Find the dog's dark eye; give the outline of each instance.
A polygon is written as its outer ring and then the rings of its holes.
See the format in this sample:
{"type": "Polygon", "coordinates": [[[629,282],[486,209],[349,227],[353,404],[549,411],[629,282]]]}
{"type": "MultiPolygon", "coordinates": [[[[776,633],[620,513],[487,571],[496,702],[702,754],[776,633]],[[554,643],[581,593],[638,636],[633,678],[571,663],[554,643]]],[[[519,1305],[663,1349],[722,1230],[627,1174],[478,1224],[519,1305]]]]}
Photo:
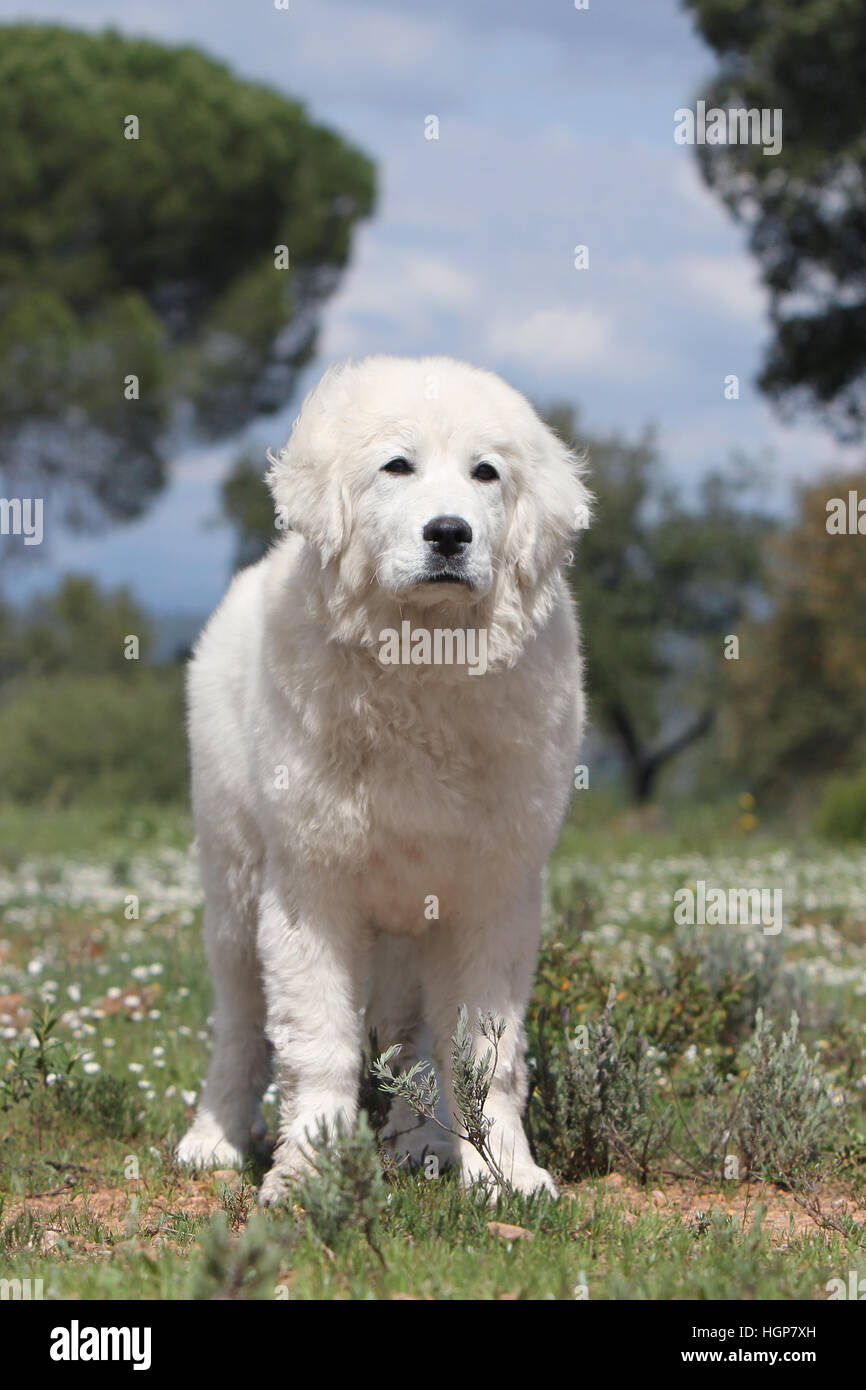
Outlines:
{"type": "Polygon", "coordinates": [[[411,474],[414,470],[413,465],[406,459],[402,457],[397,457],[385,464],[380,471],[384,471],[389,473],[402,475],[411,474]]]}
{"type": "Polygon", "coordinates": [[[476,479],[484,482],[498,480],[500,475],[494,466],[487,462],[480,462],[473,471],[472,476],[476,479]]]}

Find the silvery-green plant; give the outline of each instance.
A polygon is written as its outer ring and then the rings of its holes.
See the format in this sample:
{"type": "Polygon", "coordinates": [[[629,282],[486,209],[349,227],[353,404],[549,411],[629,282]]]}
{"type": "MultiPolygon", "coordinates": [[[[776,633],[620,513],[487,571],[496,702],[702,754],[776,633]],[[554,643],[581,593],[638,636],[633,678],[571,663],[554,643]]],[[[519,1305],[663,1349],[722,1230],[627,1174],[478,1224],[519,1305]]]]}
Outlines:
{"type": "Polygon", "coordinates": [[[387,1203],[387,1192],[375,1135],[364,1111],[360,1111],[357,1125],[351,1130],[341,1127],[332,1133],[324,1121],[320,1121],[316,1132],[308,1136],[307,1157],[311,1169],[298,1181],[297,1196],[315,1234],[329,1249],[335,1249],[357,1230],[363,1231],[370,1246],[384,1265],[384,1261],[375,1237],[376,1225],[387,1203]]]}
{"type": "Polygon", "coordinates": [[[656,1062],[647,1039],[635,1031],[631,1017],[620,1029],[613,1020],[617,989],[612,983],[604,1009],[597,1018],[588,1020],[580,1044],[558,1033],[551,1044],[539,1028],[537,1056],[532,1063],[535,1084],[529,1112],[532,1132],[544,1160],[564,1178],[576,1180],[594,1173],[607,1173],[617,1161],[626,1164],[644,1182],[653,1161],[668,1139],[674,1119],[663,1114],[657,1102],[656,1062]]]}
{"type": "Polygon", "coordinates": [[[758,1008],[752,1033],[739,1056],[739,1075],[723,1077],[714,1062],[708,1058],[695,1084],[688,1115],[681,1106],[679,1116],[683,1131],[683,1150],[677,1153],[691,1171],[706,1179],[762,1177],[788,1185],[801,1180],[805,1168],[829,1145],[834,1129],[838,1128],[844,1096],[834,1094],[817,1060],[810,1056],[799,1038],[799,1019],[793,1012],[789,1026],[777,1039],[770,1020],[758,1008]]]}
{"type": "Polygon", "coordinates": [[[432,1063],[421,1060],[404,1072],[395,1073],[390,1064],[402,1049],[399,1044],[392,1045],[373,1062],[371,1070],[383,1092],[401,1099],[419,1117],[429,1120],[458,1139],[468,1142],[482,1157],[496,1185],[504,1191],[510,1191],[510,1185],[494,1155],[489,1141],[493,1123],[484,1110],[498,1062],[499,1044],[506,1028],[505,1021],[489,1012],[478,1011],[476,1022],[478,1032],[491,1044],[482,1056],[477,1054],[468,1019],[468,1010],[464,1006],[459,1010],[457,1027],[451,1039],[451,1057],[453,1092],[459,1128],[454,1128],[440,1119],[436,1111],[441,1096],[432,1063]]]}
{"type": "Polygon", "coordinates": [[[745,1168],[750,1172],[762,1172],[769,1177],[784,1178],[815,1158],[826,1144],[838,1114],[829,1085],[815,1061],[799,1040],[799,1021],[796,1013],[792,1013],[789,1028],[777,1039],[769,1022],[759,1008],[756,1015],[754,1032],[745,1050],[745,1059],[749,1065],[733,1131],[738,1143],[745,1168]]]}

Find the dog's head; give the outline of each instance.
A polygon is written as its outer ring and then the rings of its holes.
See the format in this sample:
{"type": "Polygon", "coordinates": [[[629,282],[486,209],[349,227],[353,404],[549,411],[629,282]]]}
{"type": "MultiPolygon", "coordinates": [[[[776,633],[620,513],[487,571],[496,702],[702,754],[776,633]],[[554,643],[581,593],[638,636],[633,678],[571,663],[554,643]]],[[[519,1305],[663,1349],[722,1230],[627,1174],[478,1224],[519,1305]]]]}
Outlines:
{"type": "Polygon", "coordinates": [[[285,449],[273,459],[268,483],[287,523],[311,544],[330,578],[333,611],[367,608],[381,619],[383,602],[421,613],[439,610],[450,622],[471,621],[488,624],[504,661],[515,660],[519,646],[549,606],[553,580],[565,557],[570,536],[588,523],[589,499],[580,462],[539,418],[524,397],[495,375],[445,358],[407,359],[377,357],[329,370],[306,399],[285,449]]]}

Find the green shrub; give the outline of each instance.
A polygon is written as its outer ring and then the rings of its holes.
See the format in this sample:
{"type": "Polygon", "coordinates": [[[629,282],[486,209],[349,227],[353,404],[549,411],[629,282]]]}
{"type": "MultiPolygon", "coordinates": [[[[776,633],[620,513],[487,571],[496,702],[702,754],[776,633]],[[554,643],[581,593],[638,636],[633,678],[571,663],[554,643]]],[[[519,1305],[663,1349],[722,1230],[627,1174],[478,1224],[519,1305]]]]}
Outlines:
{"type": "Polygon", "coordinates": [[[200,1256],[193,1264],[189,1275],[190,1297],[195,1300],[272,1300],[279,1276],[282,1248],[292,1240],[292,1228],[286,1223],[280,1228],[277,1240],[274,1224],[262,1214],[254,1214],[239,1234],[233,1234],[230,1221],[223,1211],[213,1216],[202,1238],[200,1256]]]}
{"type": "Polygon", "coordinates": [[[357,1230],[362,1230],[372,1248],[378,1253],[375,1236],[378,1223],[386,1204],[387,1192],[375,1137],[365,1113],[361,1112],[356,1126],[353,1130],[340,1129],[335,1137],[331,1136],[324,1122],[320,1122],[317,1132],[310,1137],[309,1152],[312,1169],[301,1177],[298,1184],[298,1199],[316,1236],[329,1248],[336,1249],[345,1244],[357,1230]]]}
{"type": "MultiPolygon", "coordinates": [[[[675,1057],[689,1046],[736,1046],[750,1035],[757,1007],[781,1018],[794,1008],[811,1023],[816,1005],[805,997],[807,982],[800,964],[786,960],[778,938],[728,933],[690,927],[676,929],[672,950],[656,954],[651,961],[635,960],[621,984],[616,1015],[621,1024],[630,1016],[636,1032],[652,1040],[654,1047],[675,1057]]],[[[543,939],[530,1010],[530,1039],[539,1009],[567,1024],[577,1024],[602,1010],[610,986],[577,935],[563,931],[564,940],[543,939]]]]}
{"type": "Polygon", "coordinates": [[[71,1078],[79,1059],[78,1053],[56,1034],[62,1017],[51,1005],[46,1004],[33,1010],[31,1025],[32,1038],[36,1041],[31,1045],[29,1037],[21,1036],[0,1054],[0,1111],[20,1104],[34,1095],[45,1096],[49,1087],[54,1087],[53,1095],[57,1094],[72,1084],[71,1078]]]}
{"type": "Polygon", "coordinates": [[[0,788],[12,800],[63,805],[82,800],[101,802],[162,802],[184,798],[188,782],[183,709],[182,671],[173,667],[165,670],[136,669],[131,662],[129,674],[70,675],[19,681],[7,688],[7,698],[0,706],[0,788]]]}
{"type": "Polygon", "coordinates": [[[737,1056],[737,1072],[724,1075],[709,1058],[689,1084],[679,1083],[677,1101],[688,1100],[687,1111],[679,1110],[683,1130],[677,1156],[685,1160],[687,1172],[706,1181],[755,1177],[789,1185],[799,1178],[807,1167],[841,1141],[842,1094],[834,1094],[828,1075],[800,1041],[798,1016],[792,1013],[788,1030],[782,1029],[780,1038],[759,1008],[751,1037],[737,1056]]]}
{"type": "Polygon", "coordinates": [[[54,592],[38,595],[24,608],[8,615],[0,660],[0,678],[112,673],[126,677],[131,667],[125,654],[128,636],[135,635],[138,640],[140,658],[147,659],[153,644],[152,624],[126,588],[104,592],[90,576],[70,574],[65,576],[54,592]]]}
{"type": "Polygon", "coordinates": [[[756,1018],[754,1034],[746,1050],[749,1067],[732,1131],[738,1141],[746,1172],[761,1174],[775,1180],[785,1180],[814,1159],[829,1145],[837,1124],[837,1114],[826,1078],[799,1040],[797,1015],[792,1014],[789,1028],[777,1041],[769,1024],[759,1009],[756,1018]]]}
{"type": "MultiPolygon", "coordinates": [[[[760,1007],[769,1018],[787,1018],[794,1009],[800,1018],[812,1023],[817,1004],[801,962],[788,960],[780,936],[768,936],[758,933],[683,926],[675,929],[673,962],[663,962],[656,968],[663,988],[668,986],[688,1017],[688,996],[697,1019],[707,1022],[701,1036],[695,1031],[690,1038],[683,1032],[683,1043],[738,1045],[751,1036],[756,1012],[760,1007]],[[714,1037],[711,1024],[720,1025],[714,1037]]],[[[657,1032],[648,1020],[639,1026],[655,1040],[657,1032]]],[[[666,1037],[663,1045],[674,1051],[683,1049],[669,1043],[666,1037]]]]}
{"type": "Polygon", "coordinates": [[[825,785],[820,804],[815,817],[815,828],[818,834],[827,839],[845,841],[866,841],[866,766],[853,776],[830,779],[825,785]]]}
{"type": "Polygon", "coordinates": [[[67,1112],[75,1121],[79,1132],[86,1130],[105,1138],[130,1140],[137,1137],[144,1129],[144,1115],[140,1093],[125,1079],[106,1074],[90,1078],[77,1078],[74,1084],[57,1090],[56,1101],[59,1107],[67,1112]]]}
{"type": "Polygon", "coordinates": [[[564,1180],[575,1181],[590,1175],[608,1173],[615,1165],[627,1167],[644,1181],[652,1162],[664,1146],[672,1128],[672,1116],[664,1117],[656,1098],[655,1064],[647,1038],[636,1032],[631,1016],[618,1028],[611,1019],[616,1003],[615,987],[611,986],[606,1005],[600,1016],[590,1019],[569,1037],[557,1029],[549,1037],[542,1018],[539,1022],[534,1063],[534,1085],[528,1109],[529,1128],[538,1161],[551,1167],[564,1180]]]}

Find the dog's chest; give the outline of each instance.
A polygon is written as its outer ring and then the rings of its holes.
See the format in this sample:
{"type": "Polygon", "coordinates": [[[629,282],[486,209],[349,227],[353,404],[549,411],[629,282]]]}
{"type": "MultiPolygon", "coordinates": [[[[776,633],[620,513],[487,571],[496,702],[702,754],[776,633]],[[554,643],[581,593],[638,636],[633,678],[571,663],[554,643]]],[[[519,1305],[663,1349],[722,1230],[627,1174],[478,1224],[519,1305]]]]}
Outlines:
{"type": "Polygon", "coordinates": [[[409,726],[387,726],[359,770],[359,786],[367,813],[367,834],[362,850],[359,889],[368,918],[383,930],[416,934],[433,929],[439,921],[453,920],[467,909],[507,845],[515,843],[515,830],[531,816],[536,768],[527,744],[507,737],[501,725],[472,717],[474,711],[438,705],[438,719],[429,718],[421,701],[409,726]]]}
{"type": "Polygon", "coordinates": [[[405,836],[394,840],[386,847],[371,842],[358,878],[358,903],[366,920],[377,929],[398,934],[418,935],[435,928],[437,922],[453,920],[460,907],[458,885],[465,881],[467,858],[465,848],[444,837],[435,841],[405,836]]]}
{"type": "Polygon", "coordinates": [[[503,796],[519,774],[528,749],[517,722],[506,708],[491,709],[468,683],[441,691],[420,687],[413,698],[381,704],[365,727],[369,737],[358,768],[359,786],[369,808],[371,828],[404,834],[412,843],[423,845],[428,839],[464,834],[481,821],[494,822],[503,806],[503,796]]]}
{"type": "Polygon", "coordinates": [[[350,872],[360,886],[368,915],[387,930],[423,930],[456,894],[455,886],[485,877],[505,845],[519,845],[528,858],[550,815],[550,767],[538,751],[551,741],[538,735],[550,707],[516,681],[473,680],[440,684],[437,680],[354,682],[345,678],[318,683],[317,699],[294,704],[277,746],[287,760],[285,792],[269,795],[270,807],[283,818],[285,847],[300,860],[329,866],[332,872],[350,872]]]}

